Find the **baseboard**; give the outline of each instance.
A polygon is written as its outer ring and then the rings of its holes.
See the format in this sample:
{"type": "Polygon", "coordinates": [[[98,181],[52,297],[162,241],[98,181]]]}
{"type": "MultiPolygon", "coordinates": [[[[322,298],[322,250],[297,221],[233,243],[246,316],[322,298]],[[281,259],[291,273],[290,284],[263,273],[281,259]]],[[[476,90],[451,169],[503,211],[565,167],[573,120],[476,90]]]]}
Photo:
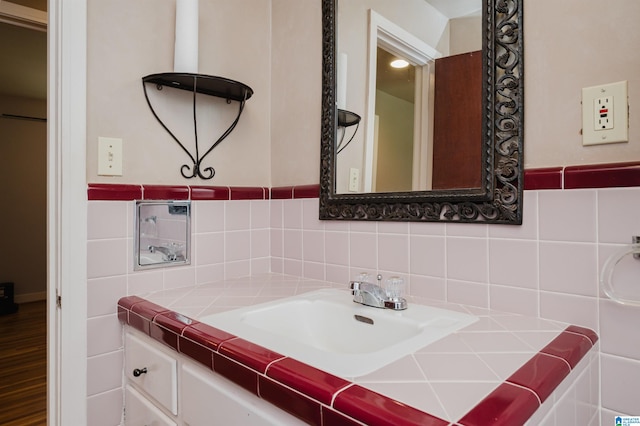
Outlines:
{"type": "Polygon", "coordinates": [[[14,302],[19,304],[33,302],[37,301],[46,300],[47,296],[47,291],[32,293],[18,294],[14,294],[14,302]]]}

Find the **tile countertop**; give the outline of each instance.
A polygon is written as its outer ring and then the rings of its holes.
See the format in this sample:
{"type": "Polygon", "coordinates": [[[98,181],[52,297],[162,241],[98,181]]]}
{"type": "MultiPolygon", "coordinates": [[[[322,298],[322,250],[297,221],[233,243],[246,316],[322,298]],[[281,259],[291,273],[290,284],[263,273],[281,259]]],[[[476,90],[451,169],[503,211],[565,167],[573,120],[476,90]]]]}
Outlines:
{"type": "Polygon", "coordinates": [[[148,334],[155,339],[212,369],[250,391],[311,424],[334,425],[377,424],[410,425],[505,425],[524,424],[597,341],[598,337],[592,330],[547,320],[412,297],[408,301],[469,313],[479,317],[479,321],[420,350],[367,375],[354,378],[334,376],[197,321],[202,316],[277,299],[327,287],[340,287],[335,284],[278,274],[264,274],[181,289],[175,289],[122,298],[118,303],[118,315],[121,321],[148,334]]]}

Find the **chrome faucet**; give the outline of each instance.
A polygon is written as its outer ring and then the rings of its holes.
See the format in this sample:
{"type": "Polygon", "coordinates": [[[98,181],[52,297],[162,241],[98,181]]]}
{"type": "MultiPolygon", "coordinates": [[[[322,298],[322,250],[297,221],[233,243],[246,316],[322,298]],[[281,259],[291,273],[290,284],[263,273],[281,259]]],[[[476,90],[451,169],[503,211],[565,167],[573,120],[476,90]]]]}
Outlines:
{"type": "Polygon", "coordinates": [[[180,253],[177,253],[169,247],[161,246],[149,245],[148,250],[150,253],[159,252],[165,255],[168,261],[173,261],[184,260],[184,256],[180,253]]]}
{"type": "Polygon", "coordinates": [[[402,310],[407,309],[407,302],[405,298],[399,297],[389,297],[387,293],[380,285],[359,281],[350,281],[350,288],[354,296],[353,301],[367,306],[397,310],[402,310]]]}

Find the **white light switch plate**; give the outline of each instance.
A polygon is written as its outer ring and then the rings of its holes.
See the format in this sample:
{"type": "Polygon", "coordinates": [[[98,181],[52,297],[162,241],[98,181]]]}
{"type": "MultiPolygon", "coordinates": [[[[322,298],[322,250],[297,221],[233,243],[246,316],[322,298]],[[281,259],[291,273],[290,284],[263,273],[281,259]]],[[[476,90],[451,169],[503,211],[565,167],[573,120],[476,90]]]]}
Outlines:
{"type": "Polygon", "coordinates": [[[622,142],[628,142],[628,81],[622,81],[605,85],[582,88],[582,137],[584,146],[622,142]]]}
{"type": "Polygon", "coordinates": [[[359,189],[360,181],[359,183],[360,177],[360,173],[359,169],[355,168],[350,168],[349,181],[349,191],[352,192],[357,192],[359,189]]]}
{"type": "Polygon", "coordinates": [[[107,176],[122,176],[122,163],[123,159],[122,148],[122,139],[116,138],[98,137],[98,175],[107,176]]]}

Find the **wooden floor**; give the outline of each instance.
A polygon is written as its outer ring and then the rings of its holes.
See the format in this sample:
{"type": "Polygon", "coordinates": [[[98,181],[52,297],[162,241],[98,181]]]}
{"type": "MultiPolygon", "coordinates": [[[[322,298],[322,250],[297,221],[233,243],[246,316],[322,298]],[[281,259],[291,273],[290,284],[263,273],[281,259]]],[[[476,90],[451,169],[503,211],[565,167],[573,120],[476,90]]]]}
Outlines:
{"type": "Polygon", "coordinates": [[[9,426],[46,425],[46,324],[46,301],[40,301],[21,304],[17,313],[6,315],[0,315],[0,425],[9,426]]]}

